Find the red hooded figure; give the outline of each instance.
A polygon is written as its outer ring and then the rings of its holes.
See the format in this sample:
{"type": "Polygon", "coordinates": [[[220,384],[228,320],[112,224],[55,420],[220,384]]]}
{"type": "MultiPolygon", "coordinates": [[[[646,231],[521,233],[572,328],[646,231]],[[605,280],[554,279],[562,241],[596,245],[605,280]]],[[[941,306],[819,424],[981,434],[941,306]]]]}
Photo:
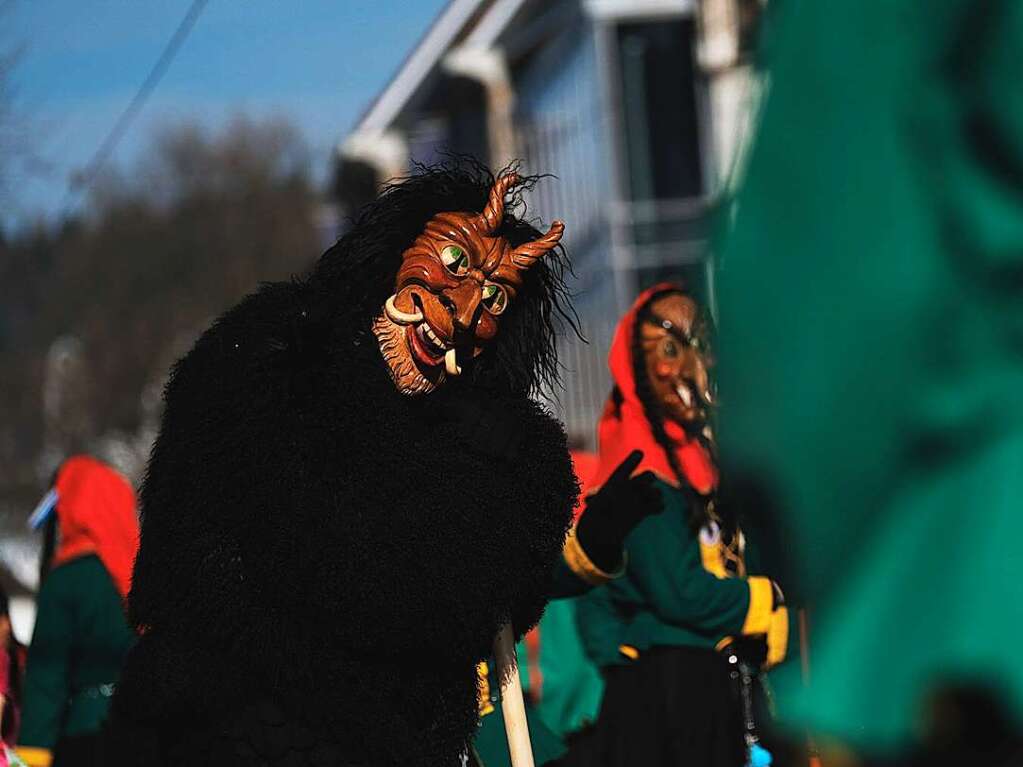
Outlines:
{"type": "Polygon", "coordinates": [[[605,677],[606,690],[596,726],[570,751],[566,764],[621,767],[696,764],[712,767],[738,767],[746,762],[758,736],[755,729],[744,726],[754,715],[731,672],[745,663],[752,678],[784,657],[788,622],[779,591],[770,579],[759,574],[758,557],[735,513],[719,507],[712,415],[717,404],[713,382],[712,322],[707,312],[681,286],[664,283],[642,293],[618,325],[608,358],[614,385],[599,423],[599,459],[592,492],[575,530],[580,544],[593,562],[618,560],[616,576],[579,599],[577,614],[583,645],[605,677]],[[601,547],[606,520],[614,520],[625,533],[616,552],[601,547]],[[645,478],[657,500],[621,491],[645,478]],[[600,514],[589,523],[595,505],[600,514]]]}
{"type": "Polygon", "coordinates": [[[124,598],[130,587],[132,569],[139,544],[139,529],[134,491],[125,478],[103,463],[89,456],[79,455],[66,460],[58,472],[55,487],[58,497],[56,509],[59,532],[59,543],[51,566],[56,567],[88,554],[95,554],[103,564],[119,594],[124,598]]]}
{"type": "Polygon", "coordinates": [[[106,716],[122,663],[135,638],[124,615],[124,601],[130,587],[132,570],[139,543],[139,529],[134,490],[125,478],[105,464],[89,456],[81,455],[67,459],[59,468],[50,497],[52,512],[46,525],[47,542],[43,552],[53,552],[49,562],[43,562],[43,577],[37,602],[37,618],[29,650],[24,689],[24,705],[18,752],[29,765],[46,764],[54,757],[59,766],[93,763],[99,732],[106,716]]]}

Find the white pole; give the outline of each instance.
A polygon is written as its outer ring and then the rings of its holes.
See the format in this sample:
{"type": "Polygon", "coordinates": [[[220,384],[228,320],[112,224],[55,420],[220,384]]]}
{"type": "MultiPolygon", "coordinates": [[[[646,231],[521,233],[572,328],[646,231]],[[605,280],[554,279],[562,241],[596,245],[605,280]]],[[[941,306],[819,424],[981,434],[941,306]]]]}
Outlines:
{"type": "Polygon", "coordinates": [[[509,747],[512,767],[534,767],[534,762],[527,722],[523,695],[517,662],[514,639],[510,623],[499,631],[494,643],[494,653],[501,686],[502,710],[509,747]]]}

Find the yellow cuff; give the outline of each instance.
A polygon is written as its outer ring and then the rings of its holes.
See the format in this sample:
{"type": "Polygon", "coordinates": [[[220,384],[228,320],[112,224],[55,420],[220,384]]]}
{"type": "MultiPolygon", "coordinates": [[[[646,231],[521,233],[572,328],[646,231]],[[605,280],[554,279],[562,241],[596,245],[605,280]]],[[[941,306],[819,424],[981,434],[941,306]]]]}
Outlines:
{"type": "Polygon", "coordinates": [[[745,635],[766,634],[770,626],[772,612],[773,592],[773,585],[769,578],[761,576],[752,576],[747,579],[750,592],[749,605],[741,633],[745,635]]]}
{"type": "Polygon", "coordinates": [[[719,542],[711,543],[707,543],[701,538],[699,545],[701,558],[701,562],[705,570],[712,574],[719,579],[724,579],[728,576],[721,553],[721,546],[719,542]]]}
{"type": "Polygon", "coordinates": [[[631,645],[623,644],[618,649],[620,654],[631,660],[637,660],[640,655],[638,649],[631,645]]]}
{"type": "Polygon", "coordinates": [[[17,746],[15,751],[19,758],[29,767],[50,767],[52,760],[52,754],[51,750],[39,747],[23,746],[17,746]]]}
{"type": "Polygon", "coordinates": [[[481,719],[495,710],[491,697],[489,679],[489,667],[487,661],[482,661],[477,664],[477,675],[479,680],[478,695],[478,717],[481,719]]]}
{"type": "Polygon", "coordinates": [[[789,632],[789,618],[787,608],[783,605],[772,613],[767,634],[767,652],[766,667],[771,668],[783,662],[786,656],[789,632]]]}
{"type": "Polygon", "coordinates": [[[597,567],[583,550],[577,538],[576,531],[576,525],[573,524],[566,539],[563,549],[563,556],[567,566],[581,579],[592,586],[600,586],[622,575],[625,568],[624,563],[618,571],[609,574],[597,567]]]}

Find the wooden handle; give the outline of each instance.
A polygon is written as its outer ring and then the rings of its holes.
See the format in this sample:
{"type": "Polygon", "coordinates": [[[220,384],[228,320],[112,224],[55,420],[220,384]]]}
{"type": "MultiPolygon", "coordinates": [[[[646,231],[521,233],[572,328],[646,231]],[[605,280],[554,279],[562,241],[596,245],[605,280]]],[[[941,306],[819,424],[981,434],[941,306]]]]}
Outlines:
{"type": "MultiPolygon", "coordinates": [[[[799,635],[799,645],[803,686],[808,688],[810,681],[810,669],[809,620],[806,608],[799,608],[798,613],[799,635]]],[[[822,762],[819,750],[812,734],[807,731],[808,767],[822,767],[822,762]]]]}
{"type": "Polygon", "coordinates": [[[534,762],[527,722],[523,695],[517,662],[514,638],[510,624],[505,626],[499,631],[494,643],[494,653],[501,686],[502,710],[509,747],[512,767],[534,767],[534,762]]]}

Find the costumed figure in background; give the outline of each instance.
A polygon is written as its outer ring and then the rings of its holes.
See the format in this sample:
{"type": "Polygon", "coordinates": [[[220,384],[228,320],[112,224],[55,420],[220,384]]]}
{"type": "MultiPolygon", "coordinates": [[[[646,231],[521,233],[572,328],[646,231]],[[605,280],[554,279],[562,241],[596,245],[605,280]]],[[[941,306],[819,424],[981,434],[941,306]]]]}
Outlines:
{"type": "Polygon", "coordinates": [[[759,572],[755,552],[737,516],[717,501],[718,477],[710,415],[715,402],[712,379],[711,320],[694,299],[678,286],[663,283],[643,293],[619,324],[608,359],[615,384],[599,425],[600,462],[595,482],[600,495],[629,451],[643,450],[639,469],[654,474],[664,513],[647,515],[625,539],[625,573],[579,600],[579,622],[585,646],[605,674],[606,690],[595,729],[571,751],[565,763],[616,767],[697,764],[706,767],[735,767],[764,759],[751,709],[742,703],[751,697],[760,671],[783,660],[789,620],[777,585],[759,572]]]}
{"type": "Polygon", "coordinates": [[[17,753],[31,767],[71,767],[96,764],[99,734],[106,718],[121,666],[135,639],[125,616],[125,603],[140,539],[134,491],[128,481],[109,466],[87,455],[71,456],[58,469],[53,486],[30,518],[30,526],[45,530],[35,625],[29,649],[24,684],[22,718],[17,753]]]}
{"type": "Polygon", "coordinates": [[[0,585],[0,767],[7,767],[21,763],[13,750],[20,725],[25,649],[14,634],[10,617],[8,593],[0,585]]]}
{"type": "Polygon", "coordinates": [[[429,168],[385,189],[304,279],[265,285],[217,320],[173,370],[165,394],[165,412],[141,494],[143,539],[130,596],[130,618],[142,635],[128,661],[114,700],[107,755],[115,764],[288,764],[456,767],[467,757],[478,714],[476,664],[488,656],[495,636],[509,621],[519,635],[537,621],[547,598],[577,492],[563,429],[531,396],[556,379],[554,316],[566,311],[561,278],[560,221],[541,233],[513,214],[521,191],[536,180],[508,172],[498,178],[467,160],[429,168]]]}

